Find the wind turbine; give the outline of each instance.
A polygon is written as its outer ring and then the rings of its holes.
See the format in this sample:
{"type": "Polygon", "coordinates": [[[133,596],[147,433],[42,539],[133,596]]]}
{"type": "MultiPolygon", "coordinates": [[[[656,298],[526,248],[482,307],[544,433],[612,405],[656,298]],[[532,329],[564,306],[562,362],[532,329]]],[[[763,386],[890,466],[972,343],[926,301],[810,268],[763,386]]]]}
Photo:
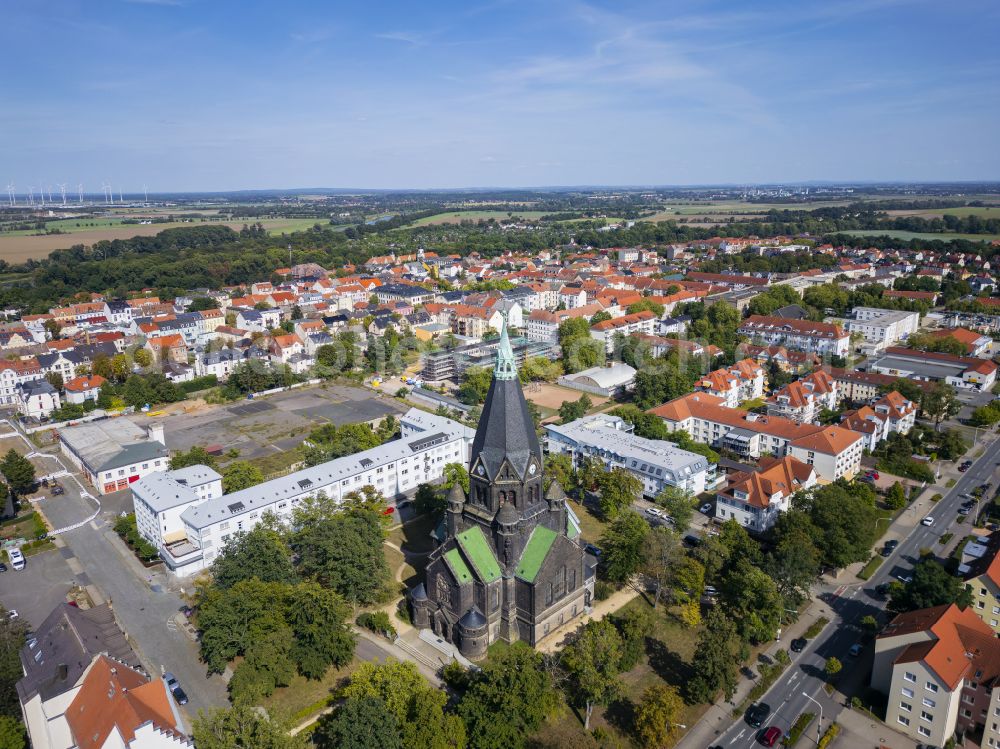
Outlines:
{"type": "Polygon", "coordinates": [[[28,190],[29,204],[29,205],[34,206],[34,201],[33,188],[34,187],[30,186],[26,189],[28,190]]]}
{"type": "Polygon", "coordinates": [[[57,183],[57,185],[60,189],[62,201],[62,205],[65,206],[66,204],[66,183],[57,183]]]}
{"type": "Polygon", "coordinates": [[[144,197],[144,203],[148,205],[148,194],[147,187],[144,183],[143,187],[144,197]]]}
{"type": "Polygon", "coordinates": [[[11,206],[16,206],[15,190],[15,186],[12,182],[7,185],[8,197],[9,195],[9,202],[11,206]]]}
{"type": "Polygon", "coordinates": [[[124,203],[123,198],[121,185],[119,188],[119,201],[122,205],[124,203]]]}
{"type": "Polygon", "coordinates": [[[78,183],[78,196],[80,205],[82,205],[84,201],[83,200],[83,187],[82,183],[78,183]]]}
{"type": "Polygon", "coordinates": [[[104,198],[106,204],[111,202],[109,195],[109,190],[110,186],[107,182],[103,182],[101,187],[104,198]]]}
{"type": "Polygon", "coordinates": [[[48,185],[46,189],[47,189],[47,193],[48,203],[52,205],[51,189],[51,185],[48,185]]]}

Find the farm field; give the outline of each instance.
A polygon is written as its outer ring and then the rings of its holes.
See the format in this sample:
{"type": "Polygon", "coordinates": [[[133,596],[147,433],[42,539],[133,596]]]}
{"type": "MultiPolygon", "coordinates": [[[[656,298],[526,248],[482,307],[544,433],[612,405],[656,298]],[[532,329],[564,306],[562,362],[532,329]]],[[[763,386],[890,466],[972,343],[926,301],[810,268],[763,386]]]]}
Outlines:
{"type": "MultiPolygon", "coordinates": [[[[489,210],[480,210],[476,211],[445,212],[422,218],[413,222],[410,226],[419,226],[449,224],[457,224],[464,220],[469,221],[487,220],[491,218],[498,220],[510,218],[507,211],[489,210]]],[[[538,211],[527,210],[510,212],[526,220],[538,220],[541,216],[548,215],[552,211],[538,211]]]]}
{"type": "Polygon", "coordinates": [[[958,217],[977,216],[983,219],[994,218],[1000,218],[1000,204],[991,206],[967,206],[954,208],[909,210],[898,210],[886,211],[889,215],[894,217],[915,216],[929,219],[940,218],[944,215],[952,215],[958,217]]]}
{"type": "Polygon", "coordinates": [[[975,242],[989,242],[1000,239],[1000,235],[992,234],[927,233],[898,230],[849,230],[841,233],[853,236],[888,236],[892,238],[903,240],[920,239],[946,241],[956,239],[964,239],[975,242]]]}
{"type": "MultiPolygon", "coordinates": [[[[50,226],[61,228],[66,233],[50,235],[33,235],[29,232],[0,234],[0,258],[14,264],[45,257],[55,250],[68,248],[76,244],[92,245],[101,240],[127,239],[138,236],[152,236],[167,229],[204,224],[224,224],[238,231],[245,224],[255,223],[255,220],[175,222],[143,225],[121,224],[121,219],[68,219],[64,221],[52,222],[50,226]],[[89,224],[99,224],[92,228],[89,224]]],[[[271,235],[300,231],[310,228],[317,222],[324,223],[323,219],[259,219],[271,235]]]]}

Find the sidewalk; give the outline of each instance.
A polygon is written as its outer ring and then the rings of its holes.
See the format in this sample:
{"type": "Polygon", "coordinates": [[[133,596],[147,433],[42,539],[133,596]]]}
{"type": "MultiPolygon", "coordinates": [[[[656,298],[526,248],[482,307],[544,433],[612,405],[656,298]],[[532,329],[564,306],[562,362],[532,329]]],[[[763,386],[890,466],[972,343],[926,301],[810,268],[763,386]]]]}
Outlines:
{"type": "MultiPolygon", "coordinates": [[[[732,700],[714,703],[696,724],[692,726],[677,745],[677,749],[702,749],[713,744],[717,736],[732,725],[734,720],[732,711],[746,699],[757,682],[741,677],[732,700]]],[[[773,659],[778,649],[786,649],[789,641],[801,636],[814,623],[822,617],[834,622],[835,616],[827,604],[815,599],[796,622],[790,624],[782,630],[781,640],[770,643],[761,653],[773,659]]],[[[791,665],[786,669],[786,673],[795,666],[791,665]]]]}

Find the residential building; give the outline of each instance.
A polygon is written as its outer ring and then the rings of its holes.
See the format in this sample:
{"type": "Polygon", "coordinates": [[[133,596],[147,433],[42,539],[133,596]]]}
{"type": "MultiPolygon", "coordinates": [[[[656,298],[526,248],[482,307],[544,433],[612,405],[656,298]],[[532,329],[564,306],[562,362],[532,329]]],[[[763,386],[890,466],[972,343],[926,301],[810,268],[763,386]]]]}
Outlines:
{"type": "Polygon", "coordinates": [[[656,317],[652,311],[644,310],[639,312],[625,315],[619,317],[601,321],[591,326],[591,337],[603,343],[608,354],[613,353],[615,337],[619,335],[627,336],[635,334],[644,334],[649,335],[653,334],[655,329],[656,317]]]}
{"type": "Polygon", "coordinates": [[[64,383],[63,388],[65,392],[67,402],[74,404],[82,404],[88,400],[97,400],[102,386],[106,383],[106,379],[99,375],[88,375],[74,378],[64,383]]]}
{"type": "Polygon", "coordinates": [[[846,321],[845,327],[848,333],[861,335],[867,344],[862,350],[873,352],[882,350],[886,347],[905,340],[919,329],[920,317],[919,312],[913,312],[865,307],[856,307],[853,311],[853,318],[846,321]]]}
{"type": "Polygon", "coordinates": [[[993,354],[993,340],[991,336],[978,333],[965,328],[946,328],[933,331],[927,335],[939,339],[950,338],[956,340],[965,347],[965,355],[980,358],[990,358],[993,354]]]}
{"type": "Polygon", "coordinates": [[[780,458],[790,454],[808,464],[815,466],[818,480],[828,483],[842,477],[850,480],[858,473],[863,447],[862,435],[840,427],[803,424],[779,417],[767,416],[727,407],[722,399],[707,393],[694,392],[648,411],[660,417],[671,430],[684,430],[696,441],[727,450],[745,458],[758,458],[770,454],[780,458]]]}
{"type": "Polygon", "coordinates": [[[21,359],[0,359],[0,405],[8,405],[15,404],[18,399],[18,386],[30,381],[44,379],[45,373],[42,369],[37,358],[32,357],[21,359]]]}
{"type": "Polygon", "coordinates": [[[602,304],[595,303],[572,309],[560,310],[553,312],[538,309],[531,312],[526,318],[525,335],[529,340],[553,343],[558,343],[558,329],[560,324],[566,320],[575,317],[583,317],[588,319],[604,309],[602,304]]]}
{"type": "Polygon", "coordinates": [[[797,491],[807,489],[816,484],[817,478],[814,466],[804,463],[791,455],[782,458],[768,457],[760,459],[756,471],[732,473],[727,477],[728,485],[717,493],[715,518],[724,522],[732,519],[752,532],[761,533],[769,529],[776,521],[779,515],[789,509],[792,495],[797,491]]]}
{"type": "Polygon", "coordinates": [[[163,425],[153,424],[147,429],[142,429],[123,416],[79,425],[59,430],[60,449],[84,474],[85,478],[100,495],[128,488],[129,484],[154,472],[166,470],[169,460],[169,454],[164,444],[163,425]]]}
{"type": "Polygon", "coordinates": [[[413,408],[400,417],[401,438],[362,452],[298,471],[228,495],[221,495],[214,472],[200,465],[197,477],[162,472],[134,483],[131,487],[138,520],[140,511],[145,519],[139,531],[158,548],[169,569],[179,576],[188,576],[209,567],[233,533],[251,530],[265,514],[272,513],[285,522],[302,499],[322,493],[337,501],[369,484],[391,500],[413,490],[420,484],[439,480],[447,463],[467,463],[473,430],[457,422],[413,408]]]}
{"type": "Polygon", "coordinates": [[[837,325],[826,323],[766,316],[752,315],[741,323],[739,333],[750,337],[754,342],[769,345],[780,345],[826,356],[846,356],[849,351],[850,336],[837,325]]]}
{"type": "Polygon", "coordinates": [[[721,398],[727,407],[735,408],[745,401],[762,398],[767,380],[763,368],[752,359],[743,359],[728,367],[712,371],[694,385],[697,389],[721,398]]]}
{"type": "Polygon", "coordinates": [[[587,457],[597,459],[608,470],[619,468],[625,469],[642,482],[644,496],[654,497],[667,486],[675,486],[698,495],[716,483],[716,467],[703,456],[679,448],[671,442],[647,439],[634,434],[632,425],[620,418],[606,414],[597,414],[572,421],[567,424],[545,424],[547,449],[549,453],[563,453],[571,456],[575,465],[580,466],[587,457]]]}
{"type": "Polygon", "coordinates": [[[404,284],[392,283],[377,287],[374,291],[380,305],[396,301],[405,301],[415,306],[434,301],[435,292],[419,286],[404,284]]]}
{"type": "Polygon", "coordinates": [[[19,413],[28,418],[39,420],[48,418],[53,411],[60,408],[61,402],[59,392],[45,379],[37,379],[20,383],[16,387],[16,403],[19,413]]]}
{"type": "Polygon", "coordinates": [[[958,572],[965,577],[966,587],[972,599],[970,609],[996,633],[1000,635],[1000,556],[997,538],[991,538],[988,543],[981,544],[971,540],[963,551],[963,559],[970,546],[978,547],[970,560],[959,567],[958,572]]]}
{"type": "Polygon", "coordinates": [[[962,610],[954,603],[904,613],[895,617],[876,638],[871,687],[888,696],[886,723],[919,742],[943,746],[958,732],[972,732],[979,726],[993,722],[989,711],[994,703],[993,687],[1000,672],[1000,643],[994,631],[969,608],[962,610]]]}
{"type": "Polygon", "coordinates": [[[217,377],[219,382],[226,382],[233,370],[240,365],[251,360],[258,360],[262,361],[265,357],[265,352],[255,348],[244,349],[227,347],[202,353],[195,358],[194,374],[198,377],[213,375],[217,377]]]}
{"type": "Polygon", "coordinates": [[[873,372],[829,367],[824,369],[832,376],[837,385],[838,400],[859,403],[869,402],[879,398],[885,389],[893,385],[899,378],[895,376],[873,372]]]}
{"type": "Polygon", "coordinates": [[[838,402],[836,381],[824,370],[817,370],[798,380],[790,383],[775,391],[766,401],[768,415],[784,417],[800,423],[808,423],[817,420],[823,409],[834,410],[838,402]]]}

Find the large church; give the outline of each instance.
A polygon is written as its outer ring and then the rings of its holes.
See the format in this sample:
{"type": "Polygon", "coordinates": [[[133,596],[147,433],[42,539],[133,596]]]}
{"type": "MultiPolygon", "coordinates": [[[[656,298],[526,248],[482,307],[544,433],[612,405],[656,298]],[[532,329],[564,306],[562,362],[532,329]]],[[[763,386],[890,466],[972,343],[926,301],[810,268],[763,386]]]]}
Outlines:
{"type": "Polygon", "coordinates": [[[414,622],[455,644],[464,657],[474,659],[484,656],[489,645],[498,640],[510,642],[521,640],[533,645],[551,631],[582,613],[590,605],[594,581],[593,559],[584,554],[577,520],[567,505],[563,489],[555,481],[543,492],[543,455],[519,381],[514,354],[504,322],[493,376],[472,446],[469,465],[470,485],[468,496],[458,483],[451,489],[447,502],[445,539],[429,558],[424,581],[410,591],[414,622]]]}

